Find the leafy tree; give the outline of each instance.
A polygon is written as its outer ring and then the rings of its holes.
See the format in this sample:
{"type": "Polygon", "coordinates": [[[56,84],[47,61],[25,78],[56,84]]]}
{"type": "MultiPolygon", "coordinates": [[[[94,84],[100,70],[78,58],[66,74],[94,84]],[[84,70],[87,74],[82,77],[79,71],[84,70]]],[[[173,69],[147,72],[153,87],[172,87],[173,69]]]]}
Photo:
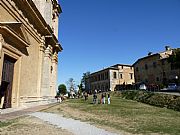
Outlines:
{"type": "Polygon", "coordinates": [[[73,78],[69,78],[68,82],[67,80],[68,90],[71,91],[75,91],[76,85],[75,87],[75,82],[73,78]]]}
{"type": "Polygon", "coordinates": [[[58,95],[61,94],[65,95],[67,92],[66,85],[62,84],[61,83],[58,87],[58,95]]]}
{"type": "Polygon", "coordinates": [[[80,94],[84,91],[83,84],[81,82],[78,86],[77,84],[79,90],[78,91],[79,95],[80,94]]]}
{"type": "Polygon", "coordinates": [[[84,72],[81,80],[82,87],[85,88],[86,83],[86,79],[90,76],[90,72],[89,71],[85,73],[84,72]]]}
{"type": "Polygon", "coordinates": [[[172,55],[169,56],[168,61],[168,62],[172,64],[175,69],[179,69],[180,67],[180,48],[176,49],[174,49],[172,55]]]}

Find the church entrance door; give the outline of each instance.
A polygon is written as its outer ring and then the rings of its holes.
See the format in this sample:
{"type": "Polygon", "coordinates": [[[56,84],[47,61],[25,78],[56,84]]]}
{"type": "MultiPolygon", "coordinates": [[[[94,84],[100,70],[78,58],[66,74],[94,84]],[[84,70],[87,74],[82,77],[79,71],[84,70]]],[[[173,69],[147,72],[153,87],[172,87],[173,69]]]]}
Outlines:
{"type": "Polygon", "coordinates": [[[1,90],[0,88],[1,97],[5,98],[4,99],[3,108],[9,108],[11,107],[12,91],[13,78],[14,70],[14,64],[16,61],[16,60],[6,55],[5,54],[4,59],[3,68],[2,75],[1,90]]]}

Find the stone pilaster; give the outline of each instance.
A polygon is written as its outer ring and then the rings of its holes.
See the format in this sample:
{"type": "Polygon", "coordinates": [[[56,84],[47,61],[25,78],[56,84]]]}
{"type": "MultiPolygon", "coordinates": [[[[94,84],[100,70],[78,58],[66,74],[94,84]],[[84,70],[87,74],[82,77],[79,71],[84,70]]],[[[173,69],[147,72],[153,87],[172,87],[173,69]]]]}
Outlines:
{"type": "Polygon", "coordinates": [[[45,50],[43,65],[42,81],[41,90],[41,96],[50,96],[51,94],[50,90],[51,88],[50,89],[51,77],[51,63],[52,51],[52,47],[53,46],[49,45],[48,46],[45,50]]]}
{"type": "Polygon", "coordinates": [[[2,48],[4,41],[4,39],[1,33],[0,36],[0,59],[2,55],[2,48]]]}
{"type": "Polygon", "coordinates": [[[58,55],[56,51],[55,51],[52,57],[52,64],[51,79],[51,96],[55,96],[56,95],[57,87],[57,69],[58,71],[57,67],[58,59],[58,55]]]}
{"type": "Polygon", "coordinates": [[[3,63],[4,59],[3,61],[4,58],[3,53],[2,49],[3,50],[4,39],[2,34],[0,34],[0,85],[1,83],[2,79],[1,81],[2,77],[3,63]]]}
{"type": "Polygon", "coordinates": [[[44,53],[46,48],[45,47],[45,37],[43,36],[41,40],[41,42],[39,46],[39,59],[38,74],[38,78],[37,93],[37,97],[41,97],[41,87],[42,83],[43,69],[44,57],[44,53]]]}

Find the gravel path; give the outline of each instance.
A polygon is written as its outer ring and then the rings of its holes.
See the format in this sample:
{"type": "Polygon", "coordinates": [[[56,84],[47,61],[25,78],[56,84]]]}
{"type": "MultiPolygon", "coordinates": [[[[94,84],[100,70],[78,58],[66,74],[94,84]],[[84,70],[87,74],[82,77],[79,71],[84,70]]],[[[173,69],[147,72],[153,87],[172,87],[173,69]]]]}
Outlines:
{"type": "Polygon", "coordinates": [[[34,116],[41,119],[42,120],[47,122],[58,127],[62,127],[60,128],[65,129],[71,132],[76,135],[117,135],[117,134],[106,131],[103,129],[101,129],[87,123],[79,121],[80,120],[75,120],[70,118],[66,118],[60,115],[50,113],[40,112],[36,112],[29,115],[34,116]]]}

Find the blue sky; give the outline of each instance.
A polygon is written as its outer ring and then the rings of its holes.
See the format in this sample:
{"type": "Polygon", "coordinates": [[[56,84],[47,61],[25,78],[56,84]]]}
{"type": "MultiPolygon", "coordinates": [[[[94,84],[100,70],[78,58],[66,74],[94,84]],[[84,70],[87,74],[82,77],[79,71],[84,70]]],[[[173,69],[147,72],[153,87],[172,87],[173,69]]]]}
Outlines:
{"type": "Polygon", "coordinates": [[[132,64],[139,58],[146,56],[149,51],[155,52],[163,51],[165,46],[169,45],[173,48],[180,47],[180,0],[60,0],[61,7],[63,11],[60,17],[59,26],[59,40],[64,50],[59,54],[58,73],[58,84],[62,83],[66,83],[69,78],[74,78],[77,84],[80,82],[83,73],[87,71],[94,72],[115,64],[132,64]]]}

